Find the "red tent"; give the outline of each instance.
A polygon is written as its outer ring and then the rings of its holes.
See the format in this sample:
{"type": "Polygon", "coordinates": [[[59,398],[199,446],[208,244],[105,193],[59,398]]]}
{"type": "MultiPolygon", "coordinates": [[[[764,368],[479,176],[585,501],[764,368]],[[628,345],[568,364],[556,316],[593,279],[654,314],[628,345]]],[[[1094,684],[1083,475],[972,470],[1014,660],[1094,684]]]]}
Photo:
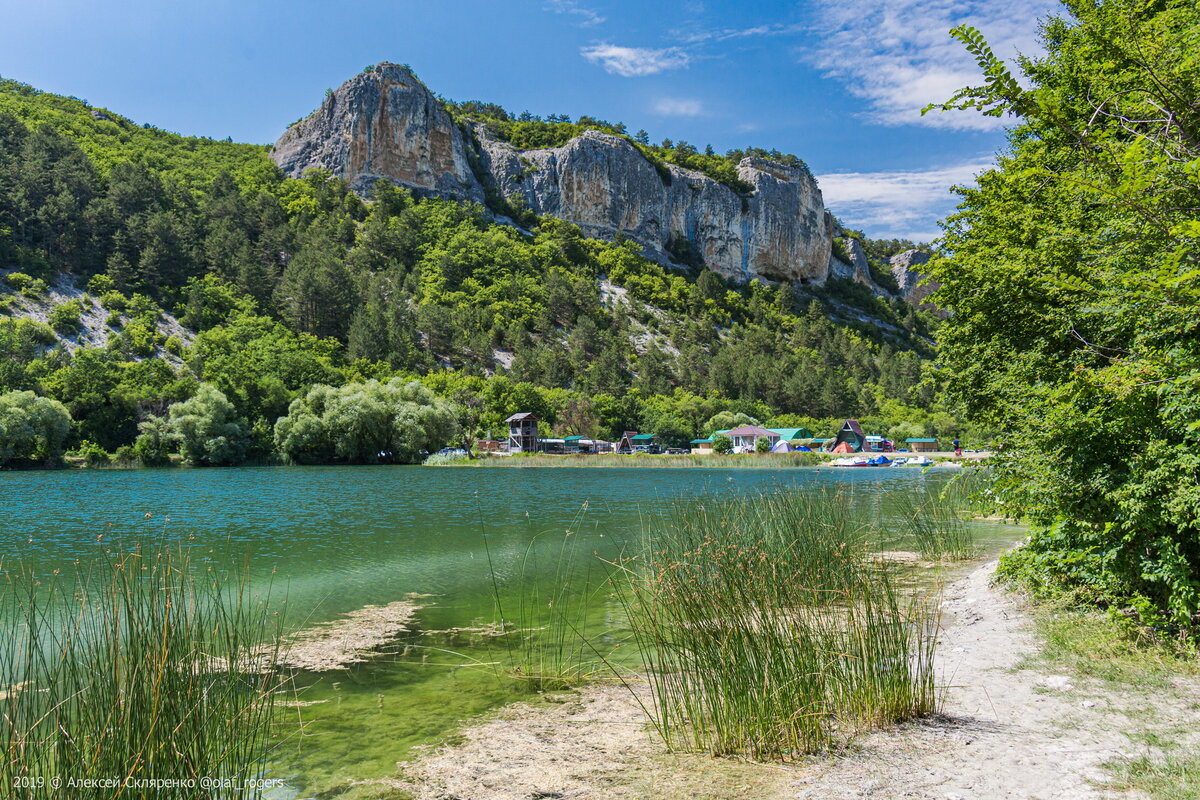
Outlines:
{"type": "Polygon", "coordinates": [[[832,453],[849,453],[858,452],[847,442],[843,441],[833,448],[832,453]]]}

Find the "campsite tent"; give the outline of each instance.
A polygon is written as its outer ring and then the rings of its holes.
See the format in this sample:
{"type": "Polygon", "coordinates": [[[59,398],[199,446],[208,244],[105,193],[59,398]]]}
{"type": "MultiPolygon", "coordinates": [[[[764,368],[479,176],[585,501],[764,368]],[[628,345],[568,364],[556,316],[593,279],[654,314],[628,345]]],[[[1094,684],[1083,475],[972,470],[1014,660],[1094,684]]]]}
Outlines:
{"type": "Polygon", "coordinates": [[[789,442],[786,440],[781,439],[772,446],[771,451],[773,453],[782,453],[791,452],[792,448],[789,442]]]}

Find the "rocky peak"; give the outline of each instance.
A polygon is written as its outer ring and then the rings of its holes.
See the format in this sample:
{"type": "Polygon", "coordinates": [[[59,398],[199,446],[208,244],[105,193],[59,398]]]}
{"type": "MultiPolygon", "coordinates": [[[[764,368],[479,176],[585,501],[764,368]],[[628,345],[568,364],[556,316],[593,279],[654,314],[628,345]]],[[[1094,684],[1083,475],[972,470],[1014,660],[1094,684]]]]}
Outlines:
{"type": "Polygon", "coordinates": [[[431,193],[481,202],[485,194],[470,170],[464,137],[440,101],[404,66],[386,63],[355,76],[327,96],[317,111],[287,129],[272,150],[272,157],[289,176],[297,176],[317,167],[349,180],[356,191],[364,195],[377,179],[387,179],[421,194],[431,193]]]}

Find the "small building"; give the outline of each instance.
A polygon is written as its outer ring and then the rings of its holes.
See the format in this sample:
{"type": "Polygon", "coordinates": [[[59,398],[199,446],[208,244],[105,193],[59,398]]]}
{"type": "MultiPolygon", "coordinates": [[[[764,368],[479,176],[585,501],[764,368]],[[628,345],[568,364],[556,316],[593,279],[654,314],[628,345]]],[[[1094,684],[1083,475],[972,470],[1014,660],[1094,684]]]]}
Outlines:
{"type": "Polygon", "coordinates": [[[713,451],[713,445],[712,436],[702,439],[695,439],[690,442],[691,454],[711,454],[713,451]]]}
{"type": "Polygon", "coordinates": [[[875,452],[894,452],[894,444],[890,441],[881,436],[869,435],[865,437],[865,449],[875,452]]]}
{"type": "Polygon", "coordinates": [[[474,442],[474,447],[477,453],[497,453],[502,452],[503,445],[499,440],[483,439],[476,439],[474,442]]]}
{"type": "Polygon", "coordinates": [[[509,427],[508,449],[510,453],[534,453],[539,451],[538,440],[538,424],[541,420],[531,412],[521,412],[512,415],[506,421],[509,427]]]}
{"type": "Polygon", "coordinates": [[[750,452],[754,450],[757,441],[761,438],[766,438],[772,448],[781,437],[778,433],[755,425],[744,425],[730,430],[726,433],[732,440],[735,453],[750,452]]]}
{"type": "Polygon", "coordinates": [[[570,436],[564,438],[564,448],[567,453],[573,453],[590,454],[595,452],[595,442],[580,435],[570,436]]]}
{"type": "Polygon", "coordinates": [[[632,439],[638,435],[638,431],[624,431],[617,444],[616,452],[625,454],[633,452],[633,446],[632,439]]]}
{"type": "Polygon", "coordinates": [[[652,434],[639,434],[629,438],[631,449],[635,452],[660,453],[661,449],[660,445],[656,440],[656,435],[652,434]]]}
{"type": "Polygon", "coordinates": [[[866,443],[866,437],[863,433],[861,427],[856,419],[846,419],[829,449],[833,452],[862,452],[866,443]]]}
{"type": "Polygon", "coordinates": [[[911,452],[935,452],[938,448],[938,439],[934,438],[909,438],[904,441],[911,452]]]}

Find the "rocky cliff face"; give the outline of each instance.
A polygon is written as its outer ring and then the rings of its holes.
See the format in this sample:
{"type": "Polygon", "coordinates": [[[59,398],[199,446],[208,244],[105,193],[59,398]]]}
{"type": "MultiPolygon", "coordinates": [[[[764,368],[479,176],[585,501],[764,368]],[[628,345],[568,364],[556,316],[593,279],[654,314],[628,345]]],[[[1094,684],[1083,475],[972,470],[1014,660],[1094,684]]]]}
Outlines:
{"type": "Polygon", "coordinates": [[[924,300],[940,287],[936,281],[927,280],[918,268],[928,263],[930,259],[929,254],[914,249],[902,252],[892,256],[889,262],[901,296],[913,305],[933,310],[940,315],[945,316],[944,312],[924,300]]]}
{"type": "Polygon", "coordinates": [[[829,271],[832,225],[815,180],[806,172],[761,159],[744,159],[738,166],[739,177],[754,188],[747,197],[698,172],[670,166],[663,176],[628,140],[590,130],[561,147],[523,151],[489,137],[479,128],[471,136],[459,129],[436,98],[404,67],[387,64],[353,78],[332,93],[315,113],[285,131],[271,154],[286,174],[297,177],[312,168],[323,168],[350,181],[356,190],[364,193],[374,181],[383,177],[421,193],[432,193],[463,200],[483,201],[485,181],[504,197],[521,196],[533,212],[552,215],[579,225],[588,235],[610,238],[619,232],[639,242],[651,257],[667,260],[669,247],[687,240],[710,268],[733,280],[824,281],[829,271]],[[473,173],[467,154],[476,148],[480,167],[473,173]]]}
{"type": "Polygon", "coordinates": [[[297,177],[316,167],[349,180],[356,191],[364,194],[377,179],[384,178],[422,194],[434,194],[481,202],[485,196],[469,165],[464,137],[444,107],[406,67],[386,64],[352,78],[328,96],[314,113],[287,129],[272,149],[272,157],[287,175],[297,177]]]}

